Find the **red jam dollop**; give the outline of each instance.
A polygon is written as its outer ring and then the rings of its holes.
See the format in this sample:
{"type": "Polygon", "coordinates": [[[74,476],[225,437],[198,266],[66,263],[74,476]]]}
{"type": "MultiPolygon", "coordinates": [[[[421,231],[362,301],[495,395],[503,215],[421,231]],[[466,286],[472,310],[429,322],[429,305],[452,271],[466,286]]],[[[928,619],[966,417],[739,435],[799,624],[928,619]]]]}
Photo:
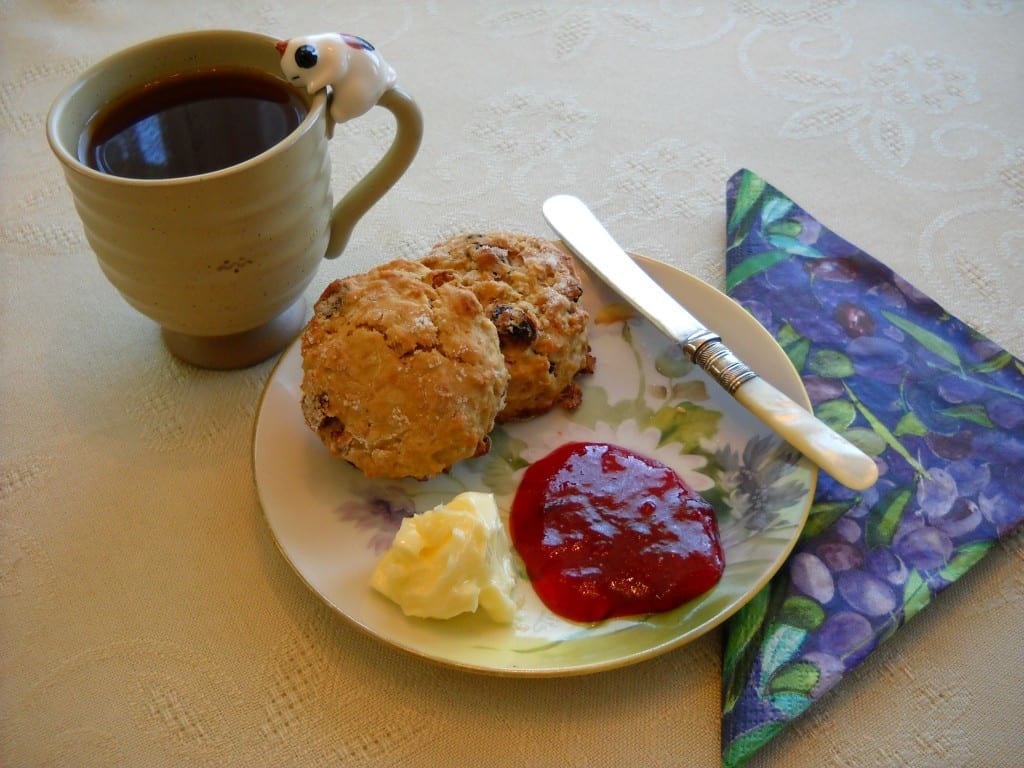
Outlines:
{"type": "Polygon", "coordinates": [[[682,481],[674,470],[662,463],[619,446],[603,443],[576,442],[565,444],[527,468],[514,499],[510,517],[510,536],[538,596],[552,612],[577,622],[596,622],[607,618],[668,611],[708,591],[720,580],[725,563],[712,506],[682,481]]]}

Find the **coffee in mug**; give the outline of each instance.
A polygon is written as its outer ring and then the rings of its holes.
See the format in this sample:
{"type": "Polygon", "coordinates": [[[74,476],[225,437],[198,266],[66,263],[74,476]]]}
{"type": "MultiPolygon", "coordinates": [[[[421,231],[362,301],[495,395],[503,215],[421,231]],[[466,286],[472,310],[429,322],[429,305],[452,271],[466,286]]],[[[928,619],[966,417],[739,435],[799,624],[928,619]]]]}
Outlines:
{"type": "Polygon", "coordinates": [[[142,179],[165,179],[207,173],[241,163],[273,147],[299,126],[308,110],[300,94],[281,79],[252,68],[202,70],[182,73],[148,84],[117,99],[90,119],[79,141],[79,160],[99,171],[117,176],[142,179]]]}
{"type": "Polygon", "coordinates": [[[88,69],[55,100],[47,120],[47,138],[62,167],[88,240],[105,275],[130,305],[160,325],[165,346],[178,358],[206,368],[236,368],[255,364],[280,351],[299,334],[308,316],[304,295],[322,259],[340,255],[355,225],[411,165],[422,138],[422,118],[415,101],[394,82],[394,72],[367,41],[350,35],[323,35],[285,41],[256,33],[214,30],[183,33],[146,42],[120,52],[88,69]],[[334,124],[360,115],[377,105],[395,116],[395,137],[378,162],[335,203],[330,180],[334,124]]]}

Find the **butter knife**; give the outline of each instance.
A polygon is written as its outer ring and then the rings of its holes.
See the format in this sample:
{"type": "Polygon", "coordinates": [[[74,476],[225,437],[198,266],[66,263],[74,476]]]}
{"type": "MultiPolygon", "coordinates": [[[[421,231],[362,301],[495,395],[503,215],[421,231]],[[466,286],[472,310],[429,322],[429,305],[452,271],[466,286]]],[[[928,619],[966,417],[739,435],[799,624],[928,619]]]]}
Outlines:
{"type": "Polygon", "coordinates": [[[575,254],[654,325],[681,345],[686,355],[739,402],[796,449],[845,486],[857,490],[868,488],[877,480],[878,470],[874,461],[851,443],[755,373],[724,344],[719,336],[699,322],[627,255],[583,202],[572,195],[556,195],[543,202],[543,213],[548,223],[575,254]]]}

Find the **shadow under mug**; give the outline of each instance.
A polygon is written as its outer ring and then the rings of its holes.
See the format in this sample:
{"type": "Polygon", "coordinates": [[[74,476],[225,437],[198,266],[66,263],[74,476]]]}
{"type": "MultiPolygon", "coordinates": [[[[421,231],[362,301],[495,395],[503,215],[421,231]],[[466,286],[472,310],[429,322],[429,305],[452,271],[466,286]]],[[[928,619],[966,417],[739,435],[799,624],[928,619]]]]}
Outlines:
{"type": "Polygon", "coordinates": [[[423,129],[421,113],[412,98],[397,86],[387,91],[378,101],[396,120],[395,135],[389,148],[372,169],[335,204],[331,194],[329,140],[333,131],[327,93],[299,94],[309,110],[297,128],[271,148],[241,163],[209,173],[166,179],[133,179],[102,173],[80,161],[77,148],[90,120],[102,107],[146,84],[177,74],[227,67],[256,68],[283,80],[275,38],[242,31],[199,31],[161,38],[130,47],[91,67],[57,97],[47,119],[47,140],[62,166],[88,241],[106,277],[134,308],[160,325],[166,347],[181,360],[206,368],[231,369],[257,364],[280,351],[303,330],[307,307],[302,294],[316,273],[321,259],[337,257],[344,248],[356,223],[406,171],[418,151],[423,129]]]}

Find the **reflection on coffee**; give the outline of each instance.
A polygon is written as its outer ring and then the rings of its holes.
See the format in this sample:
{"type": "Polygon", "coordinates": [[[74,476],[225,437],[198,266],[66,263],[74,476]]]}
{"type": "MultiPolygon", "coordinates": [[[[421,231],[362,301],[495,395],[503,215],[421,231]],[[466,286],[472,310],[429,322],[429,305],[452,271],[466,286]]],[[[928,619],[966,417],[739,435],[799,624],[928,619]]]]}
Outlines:
{"type": "Polygon", "coordinates": [[[80,161],[99,171],[116,176],[143,179],[161,179],[191,176],[221,169],[240,163],[261,153],[278,143],[296,128],[306,115],[307,107],[299,93],[282,80],[255,69],[220,69],[176,75],[147,85],[108,105],[91,119],[80,139],[78,152],[80,161]]]}

